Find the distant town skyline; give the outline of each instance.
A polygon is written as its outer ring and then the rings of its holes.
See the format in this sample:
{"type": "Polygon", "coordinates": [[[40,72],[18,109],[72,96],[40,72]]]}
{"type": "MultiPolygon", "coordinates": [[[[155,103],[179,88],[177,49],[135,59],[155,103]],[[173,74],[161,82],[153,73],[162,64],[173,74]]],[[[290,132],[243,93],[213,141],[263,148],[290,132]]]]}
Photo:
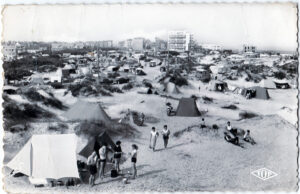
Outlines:
{"type": "Polygon", "coordinates": [[[137,37],[142,37],[154,41],[155,37],[167,39],[168,31],[179,30],[185,30],[192,34],[194,39],[200,44],[215,44],[225,48],[240,50],[244,44],[255,45],[260,50],[272,50],[295,51],[297,48],[297,12],[296,5],[291,3],[253,4],[250,4],[155,4],[151,5],[135,4],[91,5],[47,5],[39,6],[29,5],[9,6],[4,9],[3,14],[3,41],[42,41],[46,42],[59,41],[66,42],[112,40],[115,42],[137,37]]]}

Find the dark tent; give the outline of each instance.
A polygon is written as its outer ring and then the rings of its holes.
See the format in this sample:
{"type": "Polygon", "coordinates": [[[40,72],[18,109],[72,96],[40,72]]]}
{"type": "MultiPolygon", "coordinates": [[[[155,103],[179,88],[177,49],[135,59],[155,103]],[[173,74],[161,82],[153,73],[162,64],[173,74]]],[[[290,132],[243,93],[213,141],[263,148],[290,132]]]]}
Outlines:
{"type": "Polygon", "coordinates": [[[97,136],[86,145],[79,153],[79,155],[81,155],[87,158],[91,155],[93,151],[97,151],[96,152],[99,158],[99,152],[98,152],[100,148],[104,143],[108,143],[107,144],[110,149],[114,149],[116,147],[114,143],[110,137],[105,130],[104,132],[97,136]]]}
{"type": "Polygon", "coordinates": [[[226,82],[216,81],[218,80],[214,80],[210,82],[209,85],[209,89],[213,91],[216,91],[223,92],[227,90],[228,90],[228,86],[226,82]]]}
{"type": "Polygon", "coordinates": [[[281,89],[289,89],[290,87],[291,86],[287,83],[282,83],[274,82],[276,86],[276,88],[281,89]]]}
{"type": "Polygon", "coordinates": [[[196,100],[193,98],[181,98],[178,105],[176,113],[176,116],[191,117],[196,117],[201,115],[201,114],[198,109],[196,104],[196,100]]]}
{"type": "Polygon", "coordinates": [[[256,86],[254,87],[253,87],[245,89],[242,90],[242,94],[243,96],[247,96],[247,93],[249,93],[252,95],[249,97],[253,98],[264,99],[269,99],[270,97],[267,89],[266,88],[258,87],[260,86],[256,86]]]}

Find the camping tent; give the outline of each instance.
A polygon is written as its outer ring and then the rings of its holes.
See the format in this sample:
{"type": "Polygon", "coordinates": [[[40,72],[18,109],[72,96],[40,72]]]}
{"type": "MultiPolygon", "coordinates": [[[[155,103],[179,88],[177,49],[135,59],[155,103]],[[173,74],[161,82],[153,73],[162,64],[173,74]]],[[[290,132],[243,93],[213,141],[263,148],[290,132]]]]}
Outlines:
{"type": "Polygon", "coordinates": [[[275,83],[274,81],[276,88],[281,89],[289,89],[290,87],[290,86],[287,82],[281,81],[276,81],[275,83]]]}
{"type": "Polygon", "coordinates": [[[22,173],[31,177],[38,179],[50,179],[71,178],[79,178],[79,173],[78,173],[76,153],[77,138],[75,134],[68,134],[46,135],[33,135],[31,138],[19,152],[7,165],[10,168],[14,170],[22,173]]]}
{"type": "Polygon", "coordinates": [[[226,82],[222,82],[217,80],[212,80],[214,81],[210,81],[209,86],[209,90],[223,92],[227,90],[228,88],[228,86],[226,82]]]}
{"type": "Polygon", "coordinates": [[[254,91],[254,94],[253,92],[251,97],[261,99],[269,99],[270,97],[267,89],[265,88],[260,87],[258,86],[254,86],[256,87],[252,87],[245,89],[243,89],[241,94],[244,96],[246,96],[249,91],[254,91]]]}
{"type": "Polygon", "coordinates": [[[177,86],[173,83],[171,82],[166,83],[162,84],[164,85],[163,91],[167,93],[177,94],[181,93],[177,86]]]}
{"type": "Polygon", "coordinates": [[[93,151],[96,151],[97,155],[99,155],[99,152],[98,152],[100,148],[105,143],[107,143],[110,148],[114,149],[116,147],[114,143],[110,137],[107,133],[106,130],[99,135],[94,138],[90,141],[88,143],[79,153],[81,155],[87,158],[87,157],[91,155],[93,151]]]}
{"type": "Polygon", "coordinates": [[[264,88],[271,89],[276,89],[276,87],[275,83],[271,80],[267,79],[268,80],[263,80],[260,82],[260,86],[264,88]]]}
{"type": "Polygon", "coordinates": [[[196,100],[193,98],[181,98],[178,105],[176,113],[176,116],[193,117],[199,116],[201,115],[197,107],[196,100]]]}
{"type": "Polygon", "coordinates": [[[90,121],[100,121],[105,123],[109,123],[111,120],[109,116],[107,114],[103,109],[100,104],[96,103],[94,103],[78,100],[69,110],[62,115],[64,117],[71,121],[85,121],[83,120],[90,121]]]}

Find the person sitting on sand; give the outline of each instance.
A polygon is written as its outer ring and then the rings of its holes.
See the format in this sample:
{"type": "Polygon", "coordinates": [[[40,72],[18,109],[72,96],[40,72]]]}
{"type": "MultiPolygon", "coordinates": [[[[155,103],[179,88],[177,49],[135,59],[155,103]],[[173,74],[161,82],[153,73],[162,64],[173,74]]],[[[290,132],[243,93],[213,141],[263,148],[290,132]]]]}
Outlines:
{"type": "Polygon", "coordinates": [[[232,143],[236,145],[239,145],[239,141],[238,137],[234,136],[230,133],[226,132],[224,132],[224,139],[228,142],[232,143]]]}
{"type": "Polygon", "coordinates": [[[162,131],[162,135],[164,143],[165,150],[167,147],[170,134],[170,131],[167,127],[167,125],[164,125],[164,129],[162,131]]]}
{"type": "Polygon", "coordinates": [[[229,122],[228,120],[227,125],[226,127],[229,132],[233,131],[232,130],[232,127],[230,121],[229,122]]]}
{"type": "Polygon", "coordinates": [[[203,118],[202,117],[200,127],[203,128],[207,127],[206,126],[205,123],[205,119],[203,118]]]}
{"type": "Polygon", "coordinates": [[[99,150],[100,162],[99,177],[99,178],[103,179],[104,178],[106,162],[107,150],[107,143],[103,143],[102,147],[99,150]]]}
{"type": "Polygon", "coordinates": [[[245,134],[244,135],[243,140],[252,144],[252,145],[256,144],[256,143],[252,137],[250,135],[250,130],[247,130],[245,134]]]}
{"type": "Polygon", "coordinates": [[[137,158],[137,154],[138,146],[135,144],[133,144],[132,147],[132,152],[130,153],[131,157],[132,169],[132,176],[133,174],[132,178],[135,179],[137,175],[137,170],[136,166],[137,158]]]}
{"type": "Polygon", "coordinates": [[[122,141],[117,141],[116,143],[116,147],[114,149],[114,156],[115,168],[117,171],[118,173],[120,170],[120,160],[122,155],[121,142],[122,141]]]}
{"type": "Polygon", "coordinates": [[[155,127],[152,127],[152,130],[150,136],[150,143],[149,147],[151,150],[152,148],[154,152],[155,150],[156,142],[159,135],[160,134],[156,131],[155,127]]]}
{"type": "Polygon", "coordinates": [[[97,169],[96,165],[98,161],[97,155],[95,151],[88,157],[87,163],[88,169],[90,173],[89,182],[89,183],[92,187],[94,184],[95,178],[96,172],[97,174],[97,169]]]}

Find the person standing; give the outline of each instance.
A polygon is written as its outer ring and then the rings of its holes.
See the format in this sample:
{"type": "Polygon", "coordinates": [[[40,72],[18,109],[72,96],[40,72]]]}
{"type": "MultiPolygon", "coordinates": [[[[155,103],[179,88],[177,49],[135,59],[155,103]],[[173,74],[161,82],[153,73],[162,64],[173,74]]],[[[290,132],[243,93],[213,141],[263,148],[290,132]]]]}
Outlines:
{"type": "Polygon", "coordinates": [[[137,170],[136,166],[137,158],[137,154],[138,146],[135,144],[133,144],[132,147],[132,152],[130,153],[131,157],[132,169],[132,175],[133,173],[132,179],[135,179],[137,175],[137,170]]]}
{"type": "Polygon", "coordinates": [[[120,168],[120,162],[122,154],[121,143],[121,141],[117,141],[116,143],[116,147],[114,149],[114,154],[115,168],[119,174],[120,168]]]}
{"type": "Polygon", "coordinates": [[[165,150],[167,147],[170,134],[170,131],[167,127],[167,125],[164,125],[164,129],[162,131],[162,135],[164,143],[165,150]]]}
{"type": "Polygon", "coordinates": [[[89,182],[89,183],[92,187],[94,184],[95,178],[96,172],[97,174],[97,169],[96,165],[98,160],[96,152],[94,151],[88,158],[87,163],[88,169],[90,173],[89,182]]]}
{"type": "Polygon", "coordinates": [[[103,179],[104,178],[106,162],[107,150],[107,143],[103,143],[102,147],[99,150],[100,162],[99,177],[99,178],[103,179]]]}
{"type": "Polygon", "coordinates": [[[149,146],[151,150],[152,148],[154,152],[155,151],[156,143],[157,139],[159,135],[160,134],[156,131],[155,127],[152,127],[152,130],[150,136],[150,145],[149,146]]]}

